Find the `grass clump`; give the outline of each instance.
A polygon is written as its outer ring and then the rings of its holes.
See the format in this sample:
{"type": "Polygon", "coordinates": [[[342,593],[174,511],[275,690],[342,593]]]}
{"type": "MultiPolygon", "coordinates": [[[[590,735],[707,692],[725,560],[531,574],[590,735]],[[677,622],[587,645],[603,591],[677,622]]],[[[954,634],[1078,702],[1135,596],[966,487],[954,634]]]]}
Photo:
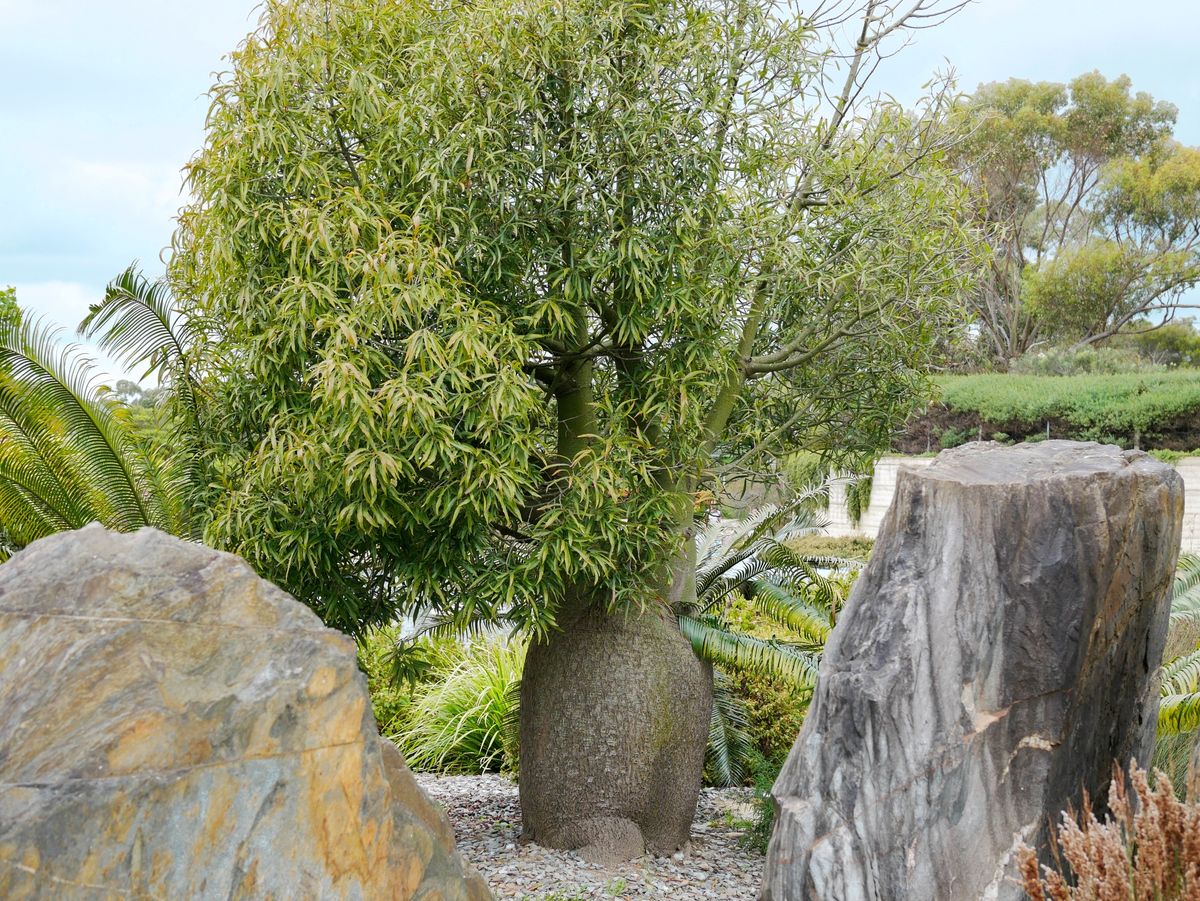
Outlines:
{"type": "Polygon", "coordinates": [[[524,643],[497,637],[480,637],[464,643],[447,643],[437,648],[428,681],[416,686],[411,703],[404,712],[404,725],[389,736],[398,745],[411,769],[446,774],[470,775],[489,772],[516,773],[518,764],[518,735],[519,687],[525,652],[524,643]]]}
{"type": "Polygon", "coordinates": [[[1024,845],[1017,851],[1022,886],[1033,901],[1092,901],[1096,899],[1146,899],[1150,901],[1179,901],[1200,897],[1200,807],[1177,800],[1167,775],[1158,772],[1153,790],[1146,773],[1133,763],[1129,778],[1133,791],[1131,797],[1124,775],[1117,769],[1110,784],[1108,802],[1110,813],[1102,822],[1091,809],[1088,797],[1084,796],[1084,814],[1064,813],[1051,849],[1056,867],[1040,866],[1036,850],[1024,845]]]}

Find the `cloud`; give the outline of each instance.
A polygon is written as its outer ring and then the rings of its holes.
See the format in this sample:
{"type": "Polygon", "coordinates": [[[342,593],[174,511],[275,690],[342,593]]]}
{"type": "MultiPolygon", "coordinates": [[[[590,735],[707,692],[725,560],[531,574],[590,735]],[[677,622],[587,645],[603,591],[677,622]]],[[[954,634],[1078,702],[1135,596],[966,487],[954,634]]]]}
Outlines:
{"type": "Polygon", "coordinates": [[[54,324],[72,329],[86,316],[90,305],[103,298],[103,289],[74,282],[49,281],[37,283],[20,283],[16,285],[18,298],[22,307],[43,317],[54,324]]]}
{"type": "Polygon", "coordinates": [[[179,168],[170,164],[129,162],[98,159],[65,159],[59,167],[55,193],[64,198],[71,198],[99,209],[108,209],[159,223],[167,221],[176,213],[181,201],[182,176],[179,168]]]}

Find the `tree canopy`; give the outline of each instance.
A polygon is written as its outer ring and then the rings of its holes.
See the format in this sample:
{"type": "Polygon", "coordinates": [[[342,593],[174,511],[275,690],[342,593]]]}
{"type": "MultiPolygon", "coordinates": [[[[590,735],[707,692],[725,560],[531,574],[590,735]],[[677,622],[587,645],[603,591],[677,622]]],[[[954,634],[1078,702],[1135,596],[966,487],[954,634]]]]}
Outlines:
{"type": "Polygon", "coordinates": [[[1138,318],[1172,316],[1185,290],[1200,279],[1200,152],[1170,140],[1177,110],[1143,93],[1133,93],[1127,76],[1109,80],[1093,71],[1064,84],[1018,80],[983,85],[959,108],[973,134],[957,150],[973,195],[973,221],[991,245],[991,262],[973,297],[974,311],[990,355],[1005,363],[1045,340],[1081,344],[1107,339],[1138,318]]]}
{"type": "MultiPolygon", "coordinates": [[[[801,446],[840,457],[881,447],[923,387],[925,363],[966,282],[974,248],[957,209],[958,181],[945,166],[947,91],[939,91],[913,112],[869,95],[862,85],[879,57],[913,20],[879,2],[830,4],[808,13],[766,0],[503,0],[487,4],[269,1],[259,30],[244,43],[214,90],[206,144],[188,170],[195,201],[180,217],[170,277],[206,342],[202,437],[212,508],[209,538],[233,549],[350,632],[390,619],[397,609],[436,605],[470,616],[503,608],[535,631],[552,627],[558,602],[581,584],[600,587],[611,604],[648,602],[698,510],[731,477],[764,472],[776,455],[801,446]]],[[[912,15],[934,17],[934,3],[920,2],[912,15]]]]}

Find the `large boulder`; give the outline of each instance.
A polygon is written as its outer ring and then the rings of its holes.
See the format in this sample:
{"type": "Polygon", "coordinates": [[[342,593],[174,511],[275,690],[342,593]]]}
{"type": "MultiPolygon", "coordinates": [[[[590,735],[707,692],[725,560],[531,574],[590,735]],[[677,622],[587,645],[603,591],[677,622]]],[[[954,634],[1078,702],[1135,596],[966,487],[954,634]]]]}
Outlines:
{"type": "Polygon", "coordinates": [[[0,898],[142,898],[485,899],[490,894],[479,876],[456,856],[450,824],[418,788],[396,749],[378,735],[351,642],[236,558],[147,529],[125,536],[95,526],[38,540],[0,569],[0,898]]]}
{"type": "Polygon", "coordinates": [[[1087,443],[1049,441],[1009,448],[988,442],[946,451],[927,469],[903,471],[869,565],[859,579],[827,647],[812,708],[774,788],[778,815],[768,854],[764,899],[959,899],[1024,897],[1011,878],[1014,846],[1044,843],[1046,827],[1087,792],[1102,799],[1115,763],[1150,759],[1157,708],[1155,677],[1167,631],[1169,590],[1179,547],[1183,492],[1177,473],[1143,453],[1087,443]]]}

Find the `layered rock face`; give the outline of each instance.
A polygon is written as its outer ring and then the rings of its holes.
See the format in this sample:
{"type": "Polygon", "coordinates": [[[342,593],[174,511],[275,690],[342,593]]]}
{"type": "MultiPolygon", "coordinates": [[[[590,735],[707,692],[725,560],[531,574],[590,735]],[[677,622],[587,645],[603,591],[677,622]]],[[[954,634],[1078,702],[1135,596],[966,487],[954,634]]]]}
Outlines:
{"type": "Polygon", "coordinates": [[[0,898],[144,898],[485,899],[487,885],[455,854],[450,824],[422,793],[393,746],[378,737],[352,643],[282,591],[260,579],[242,560],[147,529],[125,536],[94,526],[37,541],[0,569],[0,898]]]}
{"type": "Polygon", "coordinates": [[[1168,595],[1179,546],[1183,494],[1178,474],[1144,454],[1093,444],[1052,441],[1015,447],[979,443],[945,452],[923,471],[904,471],[866,571],[860,577],[826,649],[814,703],[773,791],[779,812],[768,854],[764,899],[960,899],[1025,897],[1009,879],[1015,845],[1042,843],[1046,826],[1087,791],[1102,798],[1115,761],[1149,760],[1157,711],[1156,679],[1169,620],[1168,595]]]}

